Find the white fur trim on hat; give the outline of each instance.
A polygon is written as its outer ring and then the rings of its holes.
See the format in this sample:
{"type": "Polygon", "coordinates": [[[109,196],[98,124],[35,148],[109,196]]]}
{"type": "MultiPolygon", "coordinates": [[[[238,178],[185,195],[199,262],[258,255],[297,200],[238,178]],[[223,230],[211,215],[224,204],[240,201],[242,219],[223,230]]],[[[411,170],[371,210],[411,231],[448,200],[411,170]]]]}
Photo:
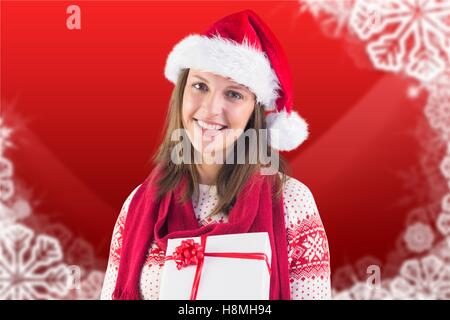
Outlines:
{"type": "Polygon", "coordinates": [[[219,36],[208,37],[199,35],[190,35],[177,43],[170,53],[167,60],[164,73],[166,78],[170,81],[175,84],[182,69],[190,68],[213,73],[230,78],[236,82],[247,87],[256,95],[257,101],[265,105],[266,110],[273,110],[277,107],[275,103],[278,96],[278,91],[280,87],[278,79],[266,54],[251,45],[248,41],[244,41],[242,44],[219,36]]]}
{"type": "Polygon", "coordinates": [[[270,113],[266,118],[267,126],[269,130],[269,143],[271,147],[280,151],[289,151],[295,149],[307,139],[309,134],[308,131],[308,125],[304,119],[302,118],[293,110],[289,115],[284,109],[283,111],[270,113]]]}

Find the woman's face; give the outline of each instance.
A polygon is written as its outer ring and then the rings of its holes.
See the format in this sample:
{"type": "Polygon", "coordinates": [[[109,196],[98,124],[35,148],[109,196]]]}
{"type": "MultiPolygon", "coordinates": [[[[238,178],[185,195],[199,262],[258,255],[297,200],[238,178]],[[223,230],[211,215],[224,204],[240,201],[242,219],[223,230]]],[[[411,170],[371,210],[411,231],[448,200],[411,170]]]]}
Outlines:
{"type": "Polygon", "coordinates": [[[251,116],[255,106],[255,95],[246,87],[237,83],[230,79],[211,73],[190,69],[184,91],[182,106],[182,118],[184,127],[195,149],[202,154],[220,151],[222,150],[225,155],[225,149],[231,146],[237,138],[236,132],[243,132],[251,116]]]}

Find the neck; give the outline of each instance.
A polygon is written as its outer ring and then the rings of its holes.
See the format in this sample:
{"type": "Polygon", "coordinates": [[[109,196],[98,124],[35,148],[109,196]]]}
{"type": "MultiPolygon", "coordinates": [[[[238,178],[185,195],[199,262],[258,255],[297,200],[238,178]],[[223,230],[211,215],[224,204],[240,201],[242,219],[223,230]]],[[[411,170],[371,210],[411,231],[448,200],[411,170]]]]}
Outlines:
{"type": "Polygon", "coordinates": [[[203,163],[201,164],[197,164],[197,169],[199,176],[199,183],[202,184],[210,185],[214,185],[216,184],[218,175],[220,170],[223,165],[224,164],[207,164],[203,163]]]}
{"type": "MultiPolygon", "coordinates": [[[[199,184],[213,185],[217,184],[217,178],[220,170],[224,164],[222,163],[217,163],[215,156],[212,155],[212,154],[206,153],[201,154],[202,162],[196,164],[197,170],[199,174],[199,184]]],[[[225,152],[224,160],[227,158],[230,152],[234,148],[228,148],[225,152]]]]}

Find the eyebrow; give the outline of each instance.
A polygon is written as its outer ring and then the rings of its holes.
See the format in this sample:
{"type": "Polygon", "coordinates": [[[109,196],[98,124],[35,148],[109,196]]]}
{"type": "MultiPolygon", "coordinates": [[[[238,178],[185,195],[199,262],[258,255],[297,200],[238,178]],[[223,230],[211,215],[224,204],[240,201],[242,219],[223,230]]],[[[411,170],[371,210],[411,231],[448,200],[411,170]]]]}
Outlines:
{"type": "Polygon", "coordinates": [[[197,75],[194,75],[192,76],[200,79],[208,83],[208,80],[202,77],[197,75]]]}
{"type": "MultiPolygon", "coordinates": [[[[244,90],[246,87],[241,85],[237,86],[239,85],[230,85],[232,86],[227,86],[227,88],[231,88],[240,90],[244,90]]],[[[202,77],[197,75],[194,75],[192,76],[200,79],[206,82],[207,83],[209,83],[208,80],[202,77]]]]}

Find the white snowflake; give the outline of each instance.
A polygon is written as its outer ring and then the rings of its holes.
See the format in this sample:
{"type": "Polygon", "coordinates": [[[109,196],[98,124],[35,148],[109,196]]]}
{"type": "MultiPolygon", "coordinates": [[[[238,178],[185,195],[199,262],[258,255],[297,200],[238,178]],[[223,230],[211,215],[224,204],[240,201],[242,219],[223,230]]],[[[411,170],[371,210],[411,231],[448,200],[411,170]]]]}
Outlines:
{"type": "Polygon", "coordinates": [[[388,71],[397,72],[404,70],[406,74],[423,81],[429,81],[443,71],[450,56],[450,2],[446,0],[357,0],[350,18],[350,25],[360,39],[370,40],[367,49],[368,54],[376,68],[388,71]]]}
{"type": "Polygon", "coordinates": [[[57,240],[53,238],[43,235],[35,236],[32,230],[20,224],[14,224],[1,231],[0,236],[0,299],[52,299],[59,298],[67,294],[68,286],[68,274],[67,267],[61,262],[63,257],[61,249],[57,240]]]}
{"type": "Polygon", "coordinates": [[[420,222],[414,223],[416,224],[409,225],[404,235],[404,239],[406,243],[408,249],[413,252],[420,253],[431,249],[434,240],[434,236],[433,231],[429,225],[420,222]]]}
{"type": "Polygon", "coordinates": [[[398,299],[450,299],[450,265],[446,264],[443,260],[434,255],[430,255],[420,259],[412,259],[405,261],[401,267],[399,275],[390,282],[390,290],[393,296],[398,299]]]}

